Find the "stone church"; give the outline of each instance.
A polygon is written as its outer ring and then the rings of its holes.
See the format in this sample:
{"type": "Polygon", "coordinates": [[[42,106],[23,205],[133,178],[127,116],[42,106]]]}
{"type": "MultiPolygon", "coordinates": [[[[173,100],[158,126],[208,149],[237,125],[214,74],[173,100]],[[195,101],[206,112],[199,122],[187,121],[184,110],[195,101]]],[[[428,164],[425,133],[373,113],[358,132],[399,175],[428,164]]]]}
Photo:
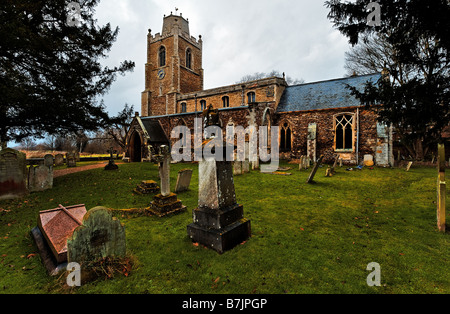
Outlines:
{"type": "Polygon", "coordinates": [[[188,21],[181,14],[164,16],[162,32],[153,35],[149,29],[147,40],[147,62],[145,66],[145,89],[142,93],[141,116],[136,115],[127,134],[127,155],[133,163],[147,160],[149,145],[155,148],[163,144],[171,145],[179,139],[170,139],[170,133],[174,127],[182,125],[194,131],[194,119],[201,116],[203,110],[210,106],[219,110],[221,126],[238,125],[246,128],[251,123],[257,126],[267,126],[270,132],[271,126],[278,126],[278,141],[280,158],[290,160],[299,158],[303,155],[307,155],[313,160],[323,154],[325,162],[330,162],[340,155],[346,164],[358,164],[365,155],[372,155],[376,165],[384,166],[393,165],[393,152],[392,129],[377,122],[376,105],[370,106],[361,103],[351,95],[347,84],[361,89],[367,81],[375,82],[383,77],[380,73],[288,86],[283,77],[273,77],[205,90],[203,89],[204,73],[202,66],[202,36],[197,39],[190,35],[188,21]]]}

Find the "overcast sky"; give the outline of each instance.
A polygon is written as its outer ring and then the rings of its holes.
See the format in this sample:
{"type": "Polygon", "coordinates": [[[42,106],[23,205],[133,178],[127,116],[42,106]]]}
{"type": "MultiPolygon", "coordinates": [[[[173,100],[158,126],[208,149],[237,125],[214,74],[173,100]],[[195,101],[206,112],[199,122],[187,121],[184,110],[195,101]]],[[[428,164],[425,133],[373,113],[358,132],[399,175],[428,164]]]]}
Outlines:
{"type": "Polygon", "coordinates": [[[110,22],[113,27],[118,26],[120,31],[117,39],[104,65],[114,66],[125,60],[134,61],[136,65],[134,72],[118,77],[107,94],[103,98],[108,111],[114,115],[122,109],[125,103],[134,105],[135,111],[140,112],[140,96],[144,88],[144,67],[146,60],[146,37],[149,28],[153,35],[162,32],[163,16],[176,11],[189,21],[190,34],[195,37],[202,36],[203,51],[204,87],[206,89],[235,84],[243,75],[276,70],[291,77],[311,82],[344,77],[344,53],[349,50],[347,39],[332,27],[332,23],[327,18],[328,11],[323,0],[116,0],[102,0],[96,10],[96,15],[100,26],[110,22]]]}

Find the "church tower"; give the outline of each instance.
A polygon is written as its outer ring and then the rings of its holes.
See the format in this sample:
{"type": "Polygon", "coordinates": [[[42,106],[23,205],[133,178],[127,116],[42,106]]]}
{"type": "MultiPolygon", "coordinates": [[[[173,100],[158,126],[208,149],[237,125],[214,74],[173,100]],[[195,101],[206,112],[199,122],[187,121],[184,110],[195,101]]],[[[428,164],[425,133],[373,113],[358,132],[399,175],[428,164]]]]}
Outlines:
{"type": "Polygon", "coordinates": [[[172,13],[168,16],[164,16],[162,32],[152,36],[150,29],[147,38],[147,62],[145,66],[145,89],[142,95],[142,99],[141,116],[157,116],[177,113],[177,95],[203,90],[202,47],[202,40],[200,35],[198,39],[190,36],[189,27],[189,22],[180,15],[173,15],[172,13]]]}

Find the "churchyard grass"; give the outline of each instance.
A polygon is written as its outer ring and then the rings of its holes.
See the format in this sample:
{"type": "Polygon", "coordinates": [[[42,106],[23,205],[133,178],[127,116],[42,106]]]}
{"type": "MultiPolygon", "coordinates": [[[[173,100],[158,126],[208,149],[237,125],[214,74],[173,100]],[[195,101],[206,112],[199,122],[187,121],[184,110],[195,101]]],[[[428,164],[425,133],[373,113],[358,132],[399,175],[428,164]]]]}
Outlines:
{"type": "Polygon", "coordinates": [[[100,279],[73,289],[63,288],[64,278],[47,276],[30,233],[36,222],[39,211],[63,205],[86,204],[87,210],[99,205],[114,209],[146,208],[153,199],[152,195],[133,195],[132,190],[143,180],[154,180],[159,182],[157,165],[148,163],[119,164],[119,171],[105,171],[101,168],[55,178],[53,189],[29,195],[21,199],[12,201],[0,201],[0,293],[240,293],[244,294],[259,293],[450,293],[450,277],[448,270],[450,255],[450,235],[437,232],[436,217],[436,169],[415,167],[410,170],[377,168],[349,171],[338,167],[335,176],[325,177],[326,165],[318,169],[314,184],[305,184],[310,171],[299,171],[297,166],[284,163],[280,166],[292,167],[291,176],[264,174],[255,171],[235,177],[237,201],[244,206],[244,216],[251,221],[252,236],[248,241],[221,255],[214,251],[192,243],[185,229],[192,220],[192,210],[197,206],[198,192],[198,170],[196,164],[171,164],[171,190],[174,190],[178,171],[187,168],[194,169],[189,192],[178,193],[178,197],[188,209],[185,213],[163,218],[142,216],[116,211],[115,215],[125,225],[128,254],[132,255],[136,264],[128,276],[120,274],[109,280],[100,279]],[[381,287],[369,287],[365,281],[370,272],[365,269],[370,262],[379,263],[381,268],[381,287]]]}

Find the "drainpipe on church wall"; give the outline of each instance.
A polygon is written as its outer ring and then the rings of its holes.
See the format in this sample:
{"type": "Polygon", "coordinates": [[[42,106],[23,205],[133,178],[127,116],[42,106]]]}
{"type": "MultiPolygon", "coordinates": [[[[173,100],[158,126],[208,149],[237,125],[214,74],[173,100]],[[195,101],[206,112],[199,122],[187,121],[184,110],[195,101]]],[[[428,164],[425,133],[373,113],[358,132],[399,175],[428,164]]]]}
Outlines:
{"type": "Polygon", "coordinates": [[[360,164],[359,163],[359,108],[357,108],[357,115],[356,120],[357,118],[357,123],[356,128],[357,126],[356,147],[356,165],[360,164]]]}

